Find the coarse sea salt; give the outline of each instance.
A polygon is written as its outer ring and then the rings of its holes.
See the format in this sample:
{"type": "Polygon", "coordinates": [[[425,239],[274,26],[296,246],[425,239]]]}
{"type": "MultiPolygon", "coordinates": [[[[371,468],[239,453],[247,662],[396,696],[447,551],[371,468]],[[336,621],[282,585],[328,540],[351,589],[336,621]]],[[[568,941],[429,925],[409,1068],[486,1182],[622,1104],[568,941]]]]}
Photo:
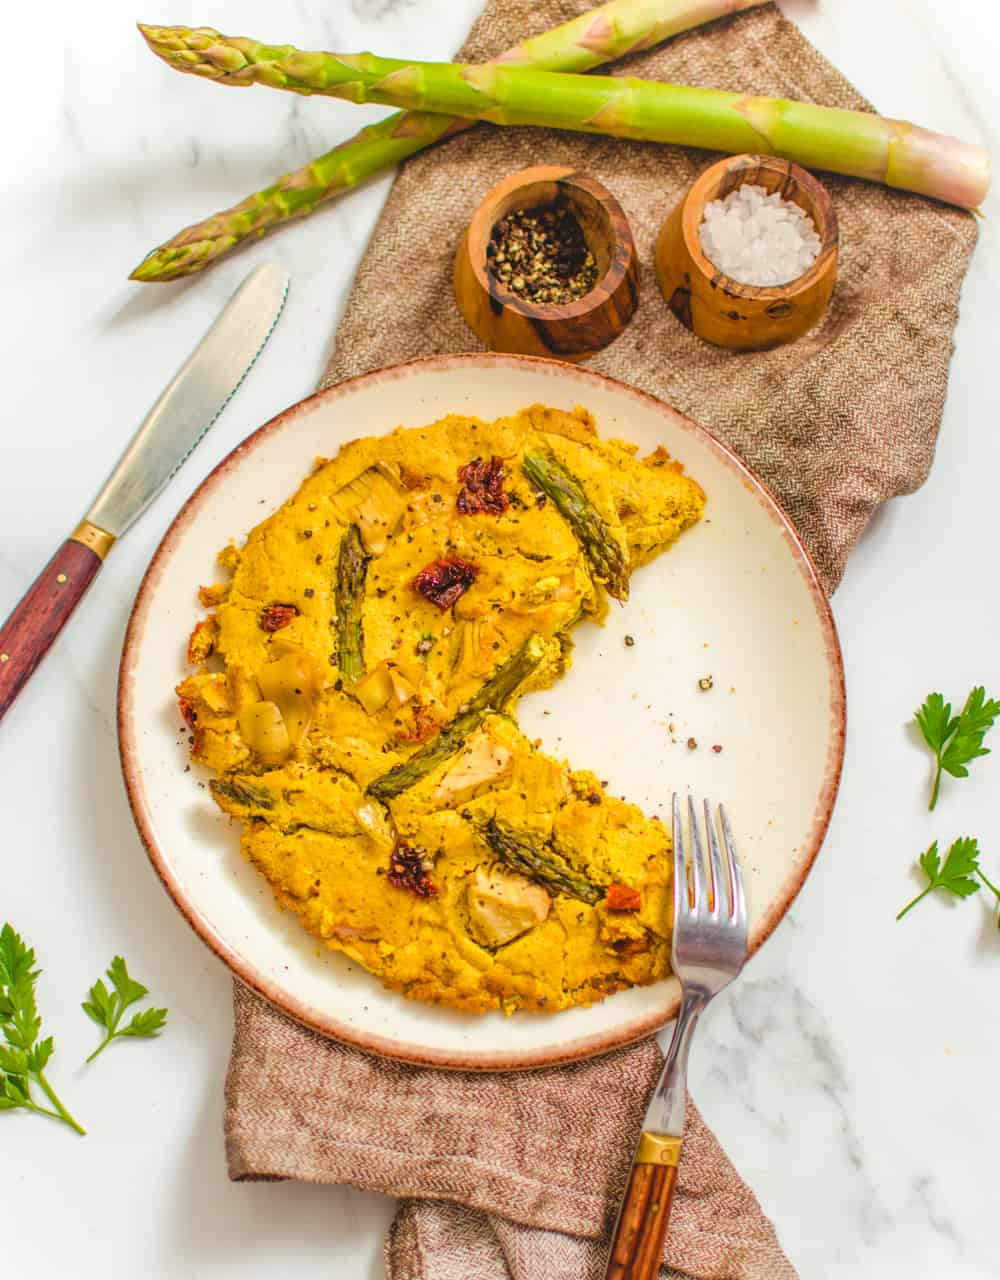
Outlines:
{"type": "Polygon", "coordinates": [[[703,251],[716,268],[736,281],[756,286],[770,286],[788,283],[798,278],[813,264],[820,250],[820,240],[813,221],[799,206],[758,185],[744,184],[730,192],[726,197],[706,204],[699,234],[703,251]]]}

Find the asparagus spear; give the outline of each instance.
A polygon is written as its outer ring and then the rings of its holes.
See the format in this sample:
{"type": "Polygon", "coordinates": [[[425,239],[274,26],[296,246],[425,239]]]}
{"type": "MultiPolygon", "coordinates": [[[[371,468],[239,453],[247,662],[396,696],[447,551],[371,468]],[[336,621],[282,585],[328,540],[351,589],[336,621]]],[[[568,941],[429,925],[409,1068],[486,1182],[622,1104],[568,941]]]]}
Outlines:
{"type": "MultiPolygon", "coordinates": [[[[400,112],[363,129],[350,139],[229,208],[183,230],[152,251],[129,277],[144,282],[168,281],[203,269],[250,237],[258,237],[292,219],[308,215],[320,206],[442,139],[473,126],[475,121],[425,112],[400,112]]],[[[579,73],[619,57],[648,48],[683,31],[736,12],[761,5],[768,0],[613,0],[505,51],[497,61],[579,73]]]]}
{"type": "Polygon", "coordinates": [[[211,792],[226,813],[235,813],[239,816],[257,816],[260,811],[270,811],[274,809],[274,798],[269,791],[255,786],[246,779],[221,778],[210,780],[209,785],[211,792]]]}
{"type": "Polygon", "coordinates": [[[509,829],[491,818],[482,830],[482,835],[492,851],[505,864],[554,893],[561,893],[594,906],[602,898],[604,891],[573,869],[565,859],[549,846],[541,848],[526,842],[509,829]]]}
{"type": "Polygon", "coordinates": [[[209,784],[212,794],[223,812],[244,822],[264,821],[283,833],[290,834],[304,830],[337,835],[353,835],[370,826],[352,811],[348,797],[340,787],[336,773],[321,774],[319,788],[308,790],[301,788],[294,775],[273,775],[266,780],[254,775],[241,775],[212,779],[209,784]]]}
{"type": "Polygon", "coordinates": [[[291,46],[269,46],[247,38],[226,38],[209,28],[141,27],[151,49],[176,69],[237,87],[257,82],[307,95],[316,94],[465,116],[498,124],[544,126],[724,151],[777,154],[805,165],[885,183],[968,208],[977,208],[989,187],[989,154],[983,148],[877,115],[784,100],[628,78],[569,75],[499,63],[482,66],[416,62],[359,54],[306,53],[291,46]]]}
{"type": "Polygon", "coordinates": [[[342,537],[339,554],[335,596],[338,647],[337,656],[339,669],[344,679],[352,683],[364,676],[362,616],[367,565],[367,558],[357,525],[351,524],[342,537]]]}
{"type": "Polygon", "coordinates": [[[407,790],[460,750],[468,736],[478,728],[488,715],[500,711],[529,676],[538,666],[545,654],[546,644],[543,635],[536,633],[529,637],[523,646],[500,666],[461,712],[412,756],[369,784],[366,792],[379,800],[385,801],[407,790]]]}
{"type": "Polygon", "coordinates": [[[596,576],[604,584],[611,595],[620,600],[628,599],[628,568],[623,550],[601,516],[589,501],[579,482],[554,459],[541,454],[524,454],[522,467],[531,482],[550,498],[571,527],[588,558],[596,576]]]}

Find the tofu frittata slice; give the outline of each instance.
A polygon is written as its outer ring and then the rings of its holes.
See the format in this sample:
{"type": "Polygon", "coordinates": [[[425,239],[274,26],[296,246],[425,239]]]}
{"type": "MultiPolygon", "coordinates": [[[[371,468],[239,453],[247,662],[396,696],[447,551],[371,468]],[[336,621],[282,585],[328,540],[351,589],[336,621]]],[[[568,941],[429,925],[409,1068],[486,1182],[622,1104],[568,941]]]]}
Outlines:
{"type": "Polygon", "coordinates": [[[600,439],[590,414],[536,406],[490,423],[459,415],[349,443],[331,460],[320,460],[294,497],[218,558],[229,578],[198,593],[209,612],[189,638],[188,659],[197,670],[177,687],[181,710],[193,733],[192,758],[216,772],[210,787],[218,805],[242,824],[242,850],[309,931],[409,996],[467,1010],[558,1010],[665,976],[669,970],[670,836],[658,820],[607,794],[597,778],[546,755],[522,734],[514,717],[519,696],[557,681],[570,664],[571,629],[584,618],[603,619],[609,597],[626,598],[632,569],[675,541],[703,513],[704,493],[661,448],[642,459],[630,443],[600,439]]]}

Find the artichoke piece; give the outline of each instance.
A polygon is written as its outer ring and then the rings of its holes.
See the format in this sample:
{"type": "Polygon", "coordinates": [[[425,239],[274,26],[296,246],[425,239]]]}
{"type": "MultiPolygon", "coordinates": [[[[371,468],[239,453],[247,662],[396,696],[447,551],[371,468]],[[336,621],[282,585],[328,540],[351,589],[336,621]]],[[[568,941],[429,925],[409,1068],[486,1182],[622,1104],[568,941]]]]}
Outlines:
{"type": "Polygon", "coordinates": [[[291,740],[280,709],[273,701],[260,701],[250,706],[239,715],[240,732],[245,742],[261,761],[268,764],[281,763],[291,752],[291,740]]]}
{"type": "Polygon", "coordinates": [[[383,661],[354,685],[352,692],[369,715],[374,715],[386,705],[392,695],[393,690],[390,672],[383,661]]]}
{"type": "Polygon", "coordinates": [[[466,905],[471,935],[484,947],[491,948],[503,945],[520,936],[547,919],[551,906],[551,898],[545,889],[522,876],[495,867],[487,871],[480,868],[467,886],[466,905]]]}
{"type": "Polygon", "coordinates": [[[369,784],[367,792],[377,799],[385,801],[407,790],[459,751],[470,734],[477,730],[488,715],[502,709],[519,687],[536,669],[544,657],[546,646],[544,637],[535,632],[520,649],[502,664],[469,702],[465,711],[460,713],[412,756],[369,784]]]}
{"type": "Polygon", "coordinates": [[[480,642],[481,620],[477,618],[461,619],[452,632],[450,671],[452,675],[473,672],[478,664],[480,653],[480,642]]]}
{"type": "Polygon", "coordinates": [[[368,557],[365,552],[358,526],[352,523],[341,540],[338,564],[335,597],[337,620],[337,655],[339,669],[345,680],[351,683],[360,680],[364,673],[362,618],[368,557]]]}
{"type": "Polygon", "coordinates": [[[297,746],[308,732],[323,685],[324,673],[314,657],[302,650],[290,649],[275,661],[264,666],[259,672],[258,681],[263,698],[279,707],[291,746],[297,746]]]}
{"type": "Polygon", "coordinates": [[[417,694],[417,687],[394,666],[389,666],[389,677],[391,685],[393,702],[396,707],[401,707],[417,694]]]}
{"type": "Polygon", "coordinates": [[[521,465],[529,480],[550,499],[570,526],[586,555],[597,579],[604,583],[609,594],[622,601],[628,599],[629,575],[625,553],[601,515],[591,503],[579,482],[556,460],[543,454],[525,454],[521,465]]]}
{"type": "Polygon", "coordinates": [[[477,732],[469,737],[461,752],[440,780],[434,792],[434,801],[439,804],[456,803],[468,797],[479,787],[489,783],[495,783],[510,776],[513,765],[513,754],[505,747],[492,741],[487,732],[477,732]]]}
{"type": "Polygon", "coordinates": [[[549,846],[539,847],[528,843],[509,829],[491,818],[482,830],[483,838],[499,860],[511,868],[556,894],[560,893],[594,906],[604,895],[605,891],[574,870],[566,860],[549,846]]]}
{"type": "Polygon", "coordinates": [[[377,555],[383,551],[401,519],[406,505],[406,494],[397,468],[385,462],[377,462],[332,496],[331,504],[339,520],[356,525],[368,554],[377,555]]]}
{"type": "Polygon", "coordinates": [[[394,666],[383,661],[354,685],[351,691],[370,716],[374,715],[391,701],[394,708],[402,707],[417,694],[416,686],[394,666]]]}

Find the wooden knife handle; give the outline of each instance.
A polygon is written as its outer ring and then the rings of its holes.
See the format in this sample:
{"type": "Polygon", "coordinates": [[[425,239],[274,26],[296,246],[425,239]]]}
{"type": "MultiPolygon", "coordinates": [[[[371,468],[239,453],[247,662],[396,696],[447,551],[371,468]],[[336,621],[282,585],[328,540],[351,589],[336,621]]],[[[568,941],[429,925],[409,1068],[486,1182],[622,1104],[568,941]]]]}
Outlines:
{"type": "Polygon", "coordinates": [[[637,1162],[633,1166],[612,1240],[605,1280],[655,1280],[658,1276],[674,1193],[677,1173],[677,1166],[637,1162]]]}
{"type": "Polygon", "coordinates": [[[1,720],[78,605],[103,563],[103,556],[91,546],[71,538],[66,540],[19,602],[0,630],[0,718],[1,720]]]}

